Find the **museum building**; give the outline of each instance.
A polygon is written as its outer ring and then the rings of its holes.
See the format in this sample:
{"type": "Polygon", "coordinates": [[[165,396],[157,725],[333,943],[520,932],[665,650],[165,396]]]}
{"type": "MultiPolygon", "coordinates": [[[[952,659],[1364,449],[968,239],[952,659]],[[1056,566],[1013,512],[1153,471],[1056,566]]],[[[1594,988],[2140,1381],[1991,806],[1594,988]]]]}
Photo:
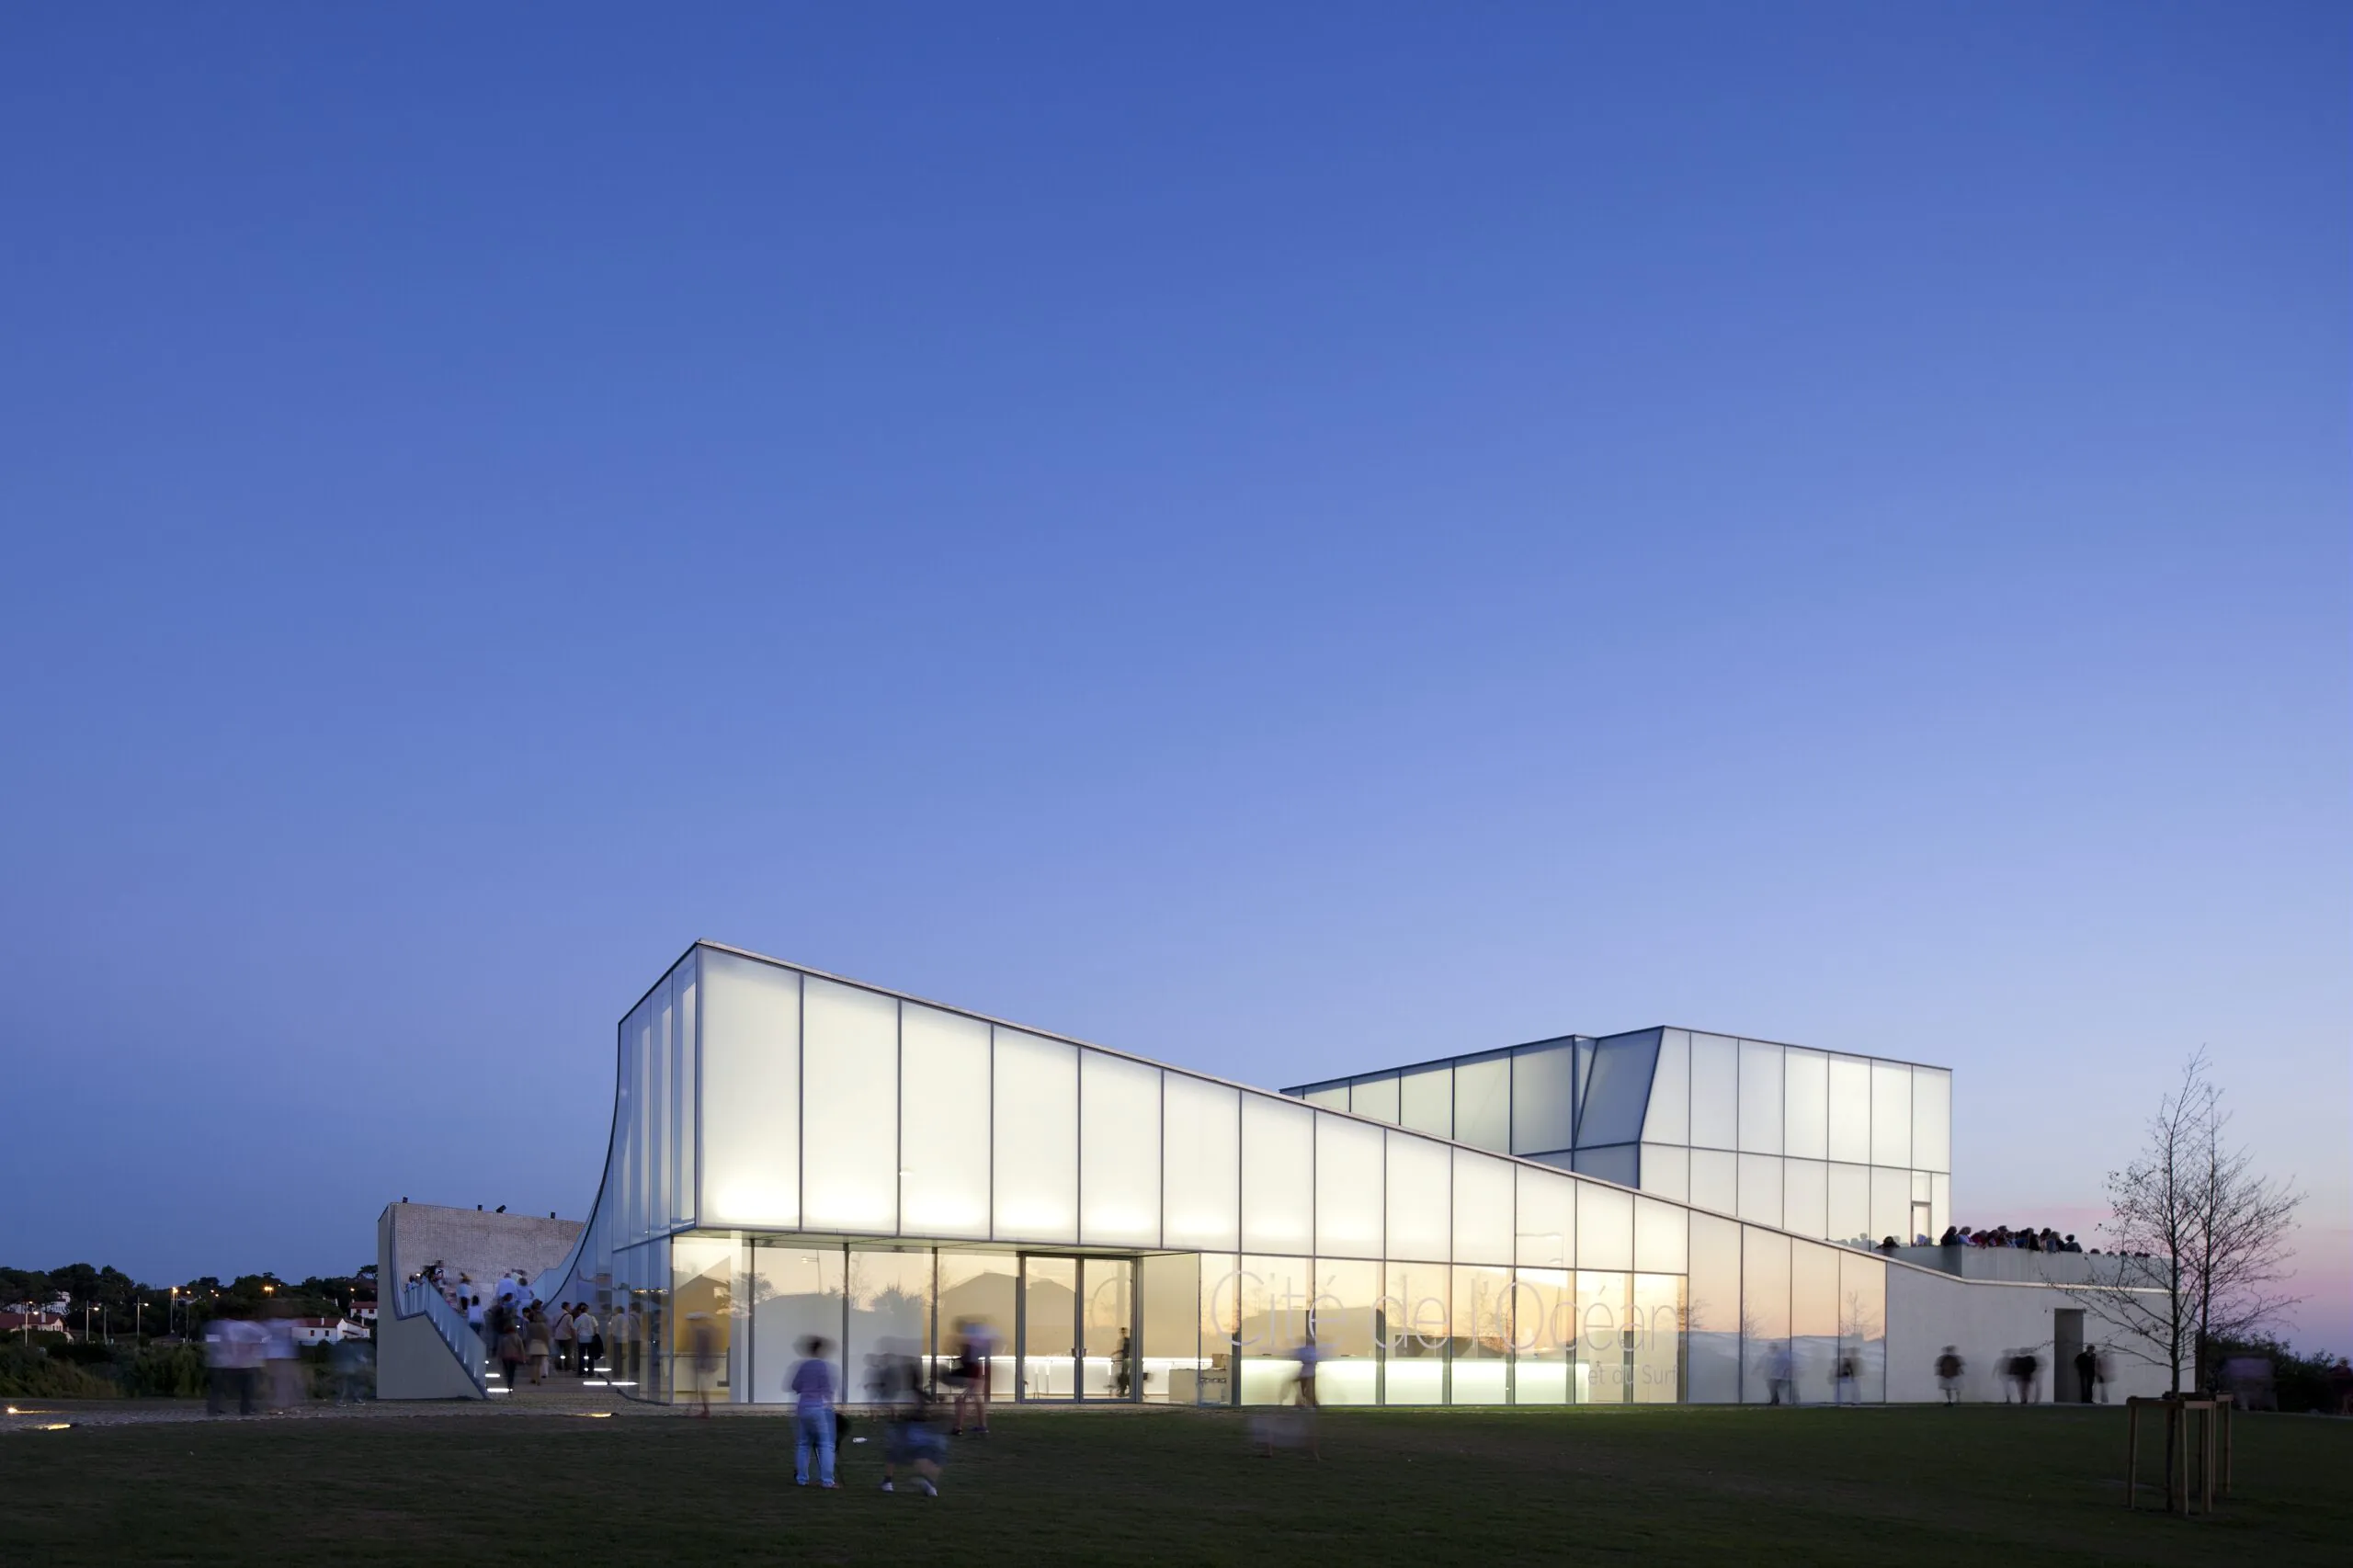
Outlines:
{"type": "MultiPolygon", "coordinates": [[[[1951,1075],[1949,1069],[1670,1028],[1552,1039],[1272,1093],[701,941],[632,1007],[620,1026],[615,1109],[602,1184],[568,1255],[538,1277],[541,1301],[591,1302],[607,1328],[606,1379],[633,1399],[691,1397],[699,1343],[713,1399],[778,1404],[804,1336],[829,1340],[853,1399],[879,1356],[952,1360],[965,1324],[988,1325],[994,1400],[1260,1405],[1287,1396],[1300,1345],[1313,1338],[1324,1404],[1539,1404],[1913,1401],[1938,1397],[1931,1363],[1951,1343],[1985,1369],[2012,1346],[2042,1347],[2046,1396],[2065,1392],[2063,1356],[2083,1341],[2085,1279],[1973,1278],[1925,1244],[1949,1222],[1951,1075]]],[[[381,1379],[387,1398],[496,1392],[477,1343],[430,1288],[398,1289],[381,1379]]],[[[379,1231],[385,1278],[414,1273],[391,1208],[379,1231]]],[[[2119,1394],[2165,1387],[2163,1369],[2118,1365],[2119,1394]]]]}

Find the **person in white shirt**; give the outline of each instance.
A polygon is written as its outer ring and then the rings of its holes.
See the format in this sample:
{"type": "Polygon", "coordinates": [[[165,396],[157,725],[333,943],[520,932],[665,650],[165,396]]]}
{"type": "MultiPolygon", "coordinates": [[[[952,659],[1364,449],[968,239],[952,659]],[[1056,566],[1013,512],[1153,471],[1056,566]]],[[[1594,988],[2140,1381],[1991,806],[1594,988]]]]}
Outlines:
{"type": "Polygon", "coordinates": [[[574,1365],[578,1375],[585,1378],[594,1374],[601,1347],[600,1326],[586,1302],[579,1304],[573,1317],[573,1328],[576,1348],[574,1365]]]}
{"type": "Polygon", "coordinates": [[[559,1371],[573,1370],[573,1358],[575,1340],[573,1309],[571,1303],[561,1303],[558,1313],[552,1323],[551,1335],[556,1367],[559,1371]]]}

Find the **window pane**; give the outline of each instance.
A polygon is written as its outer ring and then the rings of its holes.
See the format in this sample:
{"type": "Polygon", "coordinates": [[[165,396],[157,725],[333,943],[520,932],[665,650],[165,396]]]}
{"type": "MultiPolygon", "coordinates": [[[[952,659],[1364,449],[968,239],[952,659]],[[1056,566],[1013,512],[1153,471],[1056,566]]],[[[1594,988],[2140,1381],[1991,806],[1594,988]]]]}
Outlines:
{"type": "Polygon", "coordinates": [[[1954,1223],[1950,1214],[1949,1191],[1949,1176],[1938,1172],[1931,1176],[1931,1189],[1932,1210],[1931,1234],[1939,1237],[1954,1223]]]}
{"type": "Polygon", "coordinates": [[[1867,1059],[1833,1055],[1829,1067],[1830,1112],[1827,1148],[1831,1160],[1866,1164],[1870,1160],[1870,1065],[1867,1059]]]}
{"type": "Polygon", "coordinates": [[[1633,1264],[1632,1194],[1582,1181],[1578,1185],[1578,1267],[1583,1269],[1630,1270],[1633,1264]]]}
{"type": "MultiPolygon", "coordinates": [[[[1290,1403],[1296,1385],[1298,1347],[1305,1342],[1309,1306],[1313,1293],[1310,1263],[1306,1257],[1245,1254],[1241,1261],[1239,1342],[1242,1355],[1241,1403],[1247,1405],[1268,1405],[1290,1403]]],[[[1249,1100],[1245,1099],[1245,1151],[1248,1146],[1249,1100]]]]}
{"type": "MultiPolygon", "coordinates": [[[[1378,1258],[1382,1256],[1383,1236],[1382,1221],[1384,1184],[1383,1153],[1385,1135],[1382,1129],[1333,1116],[1318,1116],[1315,1132],[1316,1253],[1324,1256],[1378,1258]]],[[[1370,1294],[1363,1304],[1370,1311],[1370,1294]]]]}
{"type": "Polygon", "coordinates": [[[1838,1346],[1839,1267],[1836,1249],[1802,1242],[1793,1244],[1791,1267],[1792,1354],[1796,1396],[1800,1403],[1822,1403],[1832,1399],[1838,1346]]]}
{"type": "Polygon", "coordinates": [[[1515,1181],[1510,1163],[1459,1149],[1453,1152],[1453,1255],[1458,1261],[1486,1264],[1509,1264],[1513,1257],[1515,1181]]]}
{"type": "Polygon", "coordinates": [[[1557,1406],[1568,1403],[1570,1383],[1569,1369],[1575,1327],[1575,1302],[1569,1272],[1563,1268],[1520,1268],[1516,1272],[1512,1290],[1513,1400],[1516,1404],[1557,1406]]]}
{"type": "Polygon", "coordinates": [[[1725,1214],[1737,1214],[1739,1204],[1738,1177],[1738,1156],[1729,1153],[1695,1149],[1690,1155],[1690,1202],[1695,1206],[1725,1214]]]}
{"type": "Polygon", "coordinates": [[[789,1228],[799,1224],[800,975],[795,971],[712,950],[703,954],[703,1214],[710,1223],[789,1228]]]}
{"type": "Polygon", "coordinates": [[[1578,1307],[1578,1335],[1575,1347],[1574,1396],[1576,1403],[1610,1404],[1631,1403],[1632,1392],[1630,1275],[1621,1272],[1579,1269],[1574,1278],[1578,1307]]]}
{"type": "Polygon", "coordinates": [[[1828,1056],[1823,1052],[1790,1048],[1785,1052],[1784,1129],[1784,1153],[1818,1160],[1826,1157],[1828,1119],[1828,1056]]]}
{"type": "Polygon", "coordinates": [[[1349,1108],[1356,1114],[1392,1125],[1399,1122],[1399,1081],[1394,1075],[1356,1081],[1351,1086],[1349,1108]]]}
{"type": "Polygon", "coordinates": [[[998,1239],[1071,1242],[1076,1240],[1077,1131],[1078,1102],[1076,1047],[999,1027],[994,1030],[995,1113],[995,1233],[998,1239]]]}
{"type": "Polygon", "coordinates": [[[1885,1365],[1885,1302],[1887,1267],[1881,1260],[1848,1252],[1840,1253],[1840,1329],[1842,1355],[1851,1360],[1852,1384],[1849,1396],[1862,1403],[1880,1403],[1886,1399],[1885,1365]]]}
{"type": "Polygon", "coordinates": [[[854,1248],[848,1253],[846,1291],[848,1311],[844,1358],[852,1379],[843,1392],[847,1400],[877,1399],[879,1377],[887,1358],[909,1357],[926,1367],[931,1354],[934,1261],[930,1249],[899,1252],[854,1248]]]}
{"type": "Polygon", "coordinates": [[[1239,1096],[1236,1089],[1172,1072],[1165,1075],[1164,1191],[1165,1246],[1230,1253],[1239,1245],[1239,1096]]]}
{"type": "Polygon", "coordinates": [[[1790,1159],[1783,1162],[1783,1228],[1809,1237],[1829,1238],[1827,1206],[1827,1165],[1819,1161],[1790,1159]]]}
{"type": "MultiPolygon", "coordinates": [[[[674,1077],[672,1201],[670,1218],[674,1226],[695,1223],[697,1099],[699,1001],[697,951],[691,951],[671,976],[678,1021],[674,1077]]],[[[674,1314],[674,1321],[684,1324],[683,1312],[674,1314]]]]}
{"type": "Polygon", "coordinates": [[[1093,1244],[1154,1245],[1159,1244],[1161,1072],[1155,1067],[1097,1051],[1081,1051],[1081,1240],[1093,1244]]]}
{"type": "Polygon", "coordinates": [[[1781,1046],[1743,1040],[1740,1048],[1740,1149],[1743,1153],[1777,1153],[1782,1149],[1784,1067],[1781,1046]]]}
{"type": "Polygon", "coordinates": [[[1794,1369],[1790,1345],[1790,1243],[1787,1236],[1745,1226],[1743,1298],[1745,1320],[1743,1396],[1745,1403],[1790,1403],[1794,1369]]]}
{"type": "Polygon", "coordinates": [[[1444,1263],[1392,1262],[1387,1265],[1378,1327],[1382,1346],[1384,1403],[1390,1404],[1438,1404],[1445,1402],[1445,1356],[1449,1335],[1450,1270],[1444,1263]]]}
{"type": "Polygon", "coordinates": [[[1688,1357],[1689,1400],[1694,1403],[1739,1403],[1740,1392],[1741,1227],[1733,1221],[1695,1212],[1689,1220],[1688,1357]]]}
{"type": "Polygon", "coordinates": [[[1695,1145],[1731,1150],[1738,1146],[1738,1042],[1724,1037],[1695,1033],[1690,1036],[1690,1142],[1695,1145]]]}
{"type": "Polygon", "coordinates": [[[989,1235],[990,1031],[986,1023],[907,1003],[902,1010],[901,1062],[904,1084],[901,1132],[902,1200],[906,1232],[922,1236],[982,1238],[989,1235]]]}
{"type": "Polygon", "coordinates": [[[1910,1163],[1915,1167],[1942,1173],[1949,1171],[1950,1073],[1939,1070],[1915,1067],[1913,1071],[1913,1144],[1910,1163]]]}
{"type": "Polygon", "coordinates": [[[1635,1199],[1635,1228],[1634,1262],[1638,1269],[1651,1273],[1682,1275],[1688,1262],[1687,1211],[1679,1206],[1643,1198],[1635,1199]]]}
{"type": "Polygon", "coordinates": [[[1660,1031],[1655,1029],[1606,1038],[1597,1042],[1579,1119],[1577,1145],[1583,1147],[1639,1142],[1657,1056],[1660,1031]]]}
{"type": "Polygon", "coordinates": [[[1871,1234],[1870,1174],[1866,1166],[1835,1163],[1828,1167],[1828,1221],[1825,1233],[1830,1240],[1866,1244],[1878,1239],[1871,1234]]]}
{"type": "Polygon", "coordinates": [[[1455,1141],[1481,1148],[1507,1153],[1510,1142],[1510,1090],[1511,1059],[1506,1055],[1457,1062],[1455,1069],[1455,1141]]]}
{"type": "Polygon", "coordinates": [[[1739,1156],[1739,1214],[1742,1219],[1774,1226],[1779,1225],[1783,1211],[1780,1160],[1775,1156],[1744,1153],[1739,1156]]]}
{"type": "Polygon", "coordinates": [[[1901,1063],[1875,1061],[1870,1063],[1871,1096],[1871,1163],[1875,1165],[1909,1165],[1912,1116],[1910,1068],[1901,1063]]]}
{"type": "Polygon", "coordinates": [[[993,1346],[988,1361],[988,1390],[991,1399],[1012,1399],[1017,1383],[1016,1303],[1019,1290],[1018,1259],[1011,1255],[961,1253],[944,1249],[938,1254],[938,1312],[943,1341],[952,1338],[960,1345],[969,1332],[984,1331],[993,1346]]]}
{"type": "MultiPolygon", "coordinates": [[[[1198,1403],[1210,1405],[1231,1405],[1236,1397],[1238,1383],[1235,1368],[1244,1285],[1241,1273],[1241,1259],[1234,1255],[1200,1255],[1201,1290],[1200,1350],[1207,1366],[1200,1381],[1198,1403]]],[[[1238,1104],[1236,1109],[1238,1151],[1238,1104]]]]}
{"type": "Polygon", "coordinates": [[[837,1372],[844,1322],[845,1254],[839,1245],[758,1243],[751,1250],[753,1278],[751,1290],[752,1361],[748,1381],[755,1403],[790,1403],[793,1397],[785,1388],[794,1367],[803,1356],[802,1340],[813,1335],[829,1342],[837,1372]]]}
{"type": "Polygon", "coordinates": [[[1443,1260],[1450,1256],[1451,1205],[1449,1147],[1393,1131],[1386,1134],[1387,1248],[1390,1257],[1443,1260]]]}
{"type": "Polygon", "coordinates": [[[804,1223],[811,1228],[890,1233],[897,1229],[898,1040],[896,999],[877,993],[807,976],[804,983],[802,1140],[806,1189],[804,1223]]]}
{"type": "Polygon", "coordinates": [[[1678,1202],[1688,1201],[1689,1151],[1678,1145],[1646,1144],[1641,1146],[1640,1172],[1642,1190],[1678,1202]]]}
{"type": "Polygon", "coordinates": [[[1908,1243],[1912,1233],[1910,1224],[1910,1172],[1874,1165],[1870,1168],[1871,1212],[1870,1234],[1875,1240],[1896,1239],[1900,1244],[1908,1243]]]}
{"type": "Polygon", "coordinates": [[[1404,1073],[1400,1081],[1401,1126],[1443,1138],[1452,1137],[1452,1070],[1449,1062],[1404,1073]]]}
{"type": "Polygon", "coordinates": [[[1452,1271],[1453,1323],[1450,1403],[1457,1405],[1502,1404],[1508,1400],[1511,1271],[1506,1268],[1457,1265],[1452,1271]]]}
{"type": "Polygon", "coordinates": [[[737,1245],[730,1235],[676,1236],[670,1244],[673,1306],[669,1321],[673,1399],[687,1400],[705,1391],[713,1403],[734,1403],[743,1359],[731,1343],[733,1319],[729,1309],[735,1283],[737,1245]],[[696,1352],[698,1338],[707,1342],[713,1358],[707,1390],[698,1390],[702,1375],[696,1352]]]}
{"type": "Polygon", "coordinates": [[[1574,1169],[1579,1173],[1630,1187],[1639,1186],[1640,1145],[1623,1144],[1612,1147],[1578,1149],[1574,1155],[1574,1169]]]}
{"type": "Polygon", "coordinates": [[[1520,1051],[1513,1063],[1513,1152],[1526,1153],[1567,1149],[1574,1144],[1574,1054],[1571,1042],[1563,1041],[1530,1047],[1520,1051]]]}
{"type": "Polygon", "coordinates": [[[1689,1037],[1687,1031],[1671,1029],[1663,1032],[1643,1136],[1646,1142],[1682,1144],[1688,1142],[1689,1062],[1689,1037]]]}
{"type": "Polygon", "coordinates": [[[1196,1254],[1151,1254],[1138,1260],[1138,1288],[1142,1334],[1138,1344],[1145,1403],[1199,1403],[1200,1374],[1207,1363],[1199,1355],[1199,1261],[1196,1254]]]}
{"type": "Polygon", "coordinates": [[[1552,1268],[1573,1267],[1574,1259],[1575,1184],[1567,1176],[1523,1166],[1516,1168],[1517,1196],[1518,1262],[1524,1266],[1552,1268]]]}
{"type": "Polygon", "coordinates": [[[1313,1248],[1313,1113],[1303,1106],[1261,1095],[1245,1094],[1243,1100],[1243,1240],[1245,1250],[1285,1255],[1309,1253],[1313,1248]]]}
{"type": "Polygon", "coordinates": [[[1316,1292],[1311,1307],[1311,1329],[1321,1358],[1315,1377],[1318,1403],[1336,1405],[1369,1405],[1378,1402],[1377,1321],[1384,1271],[1381,1262],[1320,1259],[1315,1260],[1316,1292]]]}
{"type": "Polygon", "coordinates": [[[1638,1272],[1631,1277],[1632,1297],[1629,1320],[1631,1341],[1629,1347],[1631,1396],[1634,1403],[1669,1404],[1681,1402],[1685,1281],[1683,1275],[1638,1272]]]}

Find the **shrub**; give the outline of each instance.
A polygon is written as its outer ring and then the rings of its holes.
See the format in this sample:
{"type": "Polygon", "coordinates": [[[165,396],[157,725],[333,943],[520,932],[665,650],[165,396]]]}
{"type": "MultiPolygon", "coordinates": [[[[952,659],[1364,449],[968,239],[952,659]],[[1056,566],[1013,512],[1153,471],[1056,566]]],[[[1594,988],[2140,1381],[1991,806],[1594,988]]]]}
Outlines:
{"type": "Polygon", "coordinates": [[[207,1375],[201,1354],[193,1346],[151,1346],[138,1351],[118,1362],[118,1374],[123,1392],[134,1397],[197,1397],[206,1392],[207,1375]]]}
{"type": "Polygon", "coordinates": [[[17,1345],[0,1348],[0,1394],[40,1398],[118,1398],[123,1391],[112,1377],[28,1346],[17,1345]]]}

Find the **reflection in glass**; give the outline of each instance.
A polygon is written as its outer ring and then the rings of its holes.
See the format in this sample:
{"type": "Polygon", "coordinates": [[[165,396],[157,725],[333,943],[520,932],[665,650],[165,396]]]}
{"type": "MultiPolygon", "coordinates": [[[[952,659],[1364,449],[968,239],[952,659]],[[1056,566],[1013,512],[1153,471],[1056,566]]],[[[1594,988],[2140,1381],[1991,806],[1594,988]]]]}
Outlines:
{"type": "Polygon", "coordinates": [[[988,1393],[992,1400],[1012,1399],[1017,1387],[1017,1302],[1019,1288],[1018,1259],[1007,1255],[956,1252],[943,1249],[938,1254],[938,1316],[942,1344],[951,1340],[960,1345],[969,1324],[984,1329],[995,1348],[989,1358],[988,1393]]]}
{"type": "Polygon", "coordinates": [[[1620,1272],[1580,1269],[1574,1276],[1577,1307],[1577,1336],[1574,1347],[1574,1397],[1576,1403],[1609,1404],[1631,1403],[1632,1396],[1634,1337],[1629,1332],[1631,1323],[1631,1275],[1620,1272]]]}
{"type": "Polygon", "coordinates": [[[1076,1047],[999,1027],[994,1030],[995,1113],[995,1231],[998,1238],[1038,1241],[1076,1241],[1078,1098],[1076,1047]]]}
{"type": "Polygon", "coordinates": [[[1753,1227],[1744,1227],[1743,1307],[1743,1402],[1752,1403],[1790,1403],[1794,1369],[1790,1344],[1790,1241],[1787,1236],[1753,1227]]]}
{"type": "Polygon", "coordinates": [[[1824,1052],[1790,1047],[1784,1055],[1784,1153],[1818,1160],[1826,1157],[1828,1143],[1828,1055],[1824,1052]]]}
{"type": "Polygon", "coordinates": [[[1148,1254],[1138,1264],[1141,1301],[1142,1398],[1146,1403],[1199,1403],[1200,1374],[1206,1364],[1199,1353],[1199,1260],[1194,1254],[1148,1254]]]}
{"type": "Polygon", "coordinates": [[[1680,1402],[1684,1378],[1684,1279],[1683,1276],[1639,1272],[1631,1276],[1632,1295],[1628,1320],[1630,1395],[1634,1403],[1673,1403],[1680,1402]]]}
{"type": "Polygon", "coordinates": [[[1097,1245],[1154,1245],[1159,1243],[1160,1187],[1161,1072],[1158,1068],[1095,1051],[1080,1051],[1082,1241],[1097,1245]]]}
{"type": "Polygon", "coordinates": [[[1881,1260],[1846,1250],[1839,1255],[1841,1299],[1839,1331],[1843,1354],[1850,1358],[1855,1375],[1849,1395],[1861,1403],[1881,1403],[1886,1399],[1885,1310],[1887,1266],[1881,1260]]]}
{"type": "Polygon", "coordinates": [[[1457,1142],[1498,1152],[1508,1152],[1510,1142],[1511,1089],[1512,1061],[1507,1054],[1457,1062],[1454,1071],[1454,1138],[1457,1142]]]}
{"type": "Polygon", "coordinates": [[[1082,1397],[1092,1400],[1129,1401],[1134,1398],[1138,1369],[1132,1339],[1134,1265],[1127,1258],[1090,1256],[1080,1260],[1080,1382],[1082,1397]]]}
{"type": "Polygon", "coordinates": [[[1060,1401],[1076,1398],[1078,1344],[1078,1259],[1066,1256],[1030,1255],[1022,1257],[1022,1314],[1019,1354],[1022,1399],[1060,1401]]]}
{"type": "Polygon", "coordinates": [[[1246,1255],[1241,1259],[1239,1342],[1243,1358],[1240,1403],[1248,1405],[1280,1404],[1291,1400],[1297,1376],[1296,1350],[1305,1341],[1309,1311],[1313,1293],[1309,1261],[1303,1257],[1246,1255]]]}
{"type": "Polygon", "coordinates": [[[1315,1263],[1316,1288],[1310,1307],[1310,1329],[1321,1357],[1317,1370],[1317,1392],[1320,1403],[1336,1405],[1376,1404],[1379,1397],[1380,1299],[1382,1293],[1382,1266],[1378,1262],[1318,1258],[1315,1263]]]}
{"type": "Polygon", "coordinates": [[[751,1249],[751,1302],[753,1357],[749,1377],[753,1403],[791,1403],[786,1383],[802,1354],[801,1342],[810,1335],[822,1336],[833,1346],[837,1367],[844,1324],[845,1253],[840,1245],[756,1242],[751,1249]]]}
{"type": "Polygon", "coordinates": [[[1597,1044],[1579,1116],[1578,1147],[1638,1143],[1642,1136],[1661,1033],[1654,1029],[1603,1038],[1597,1044]]]}
{"type": "Polygon", "coordinates": [[[990,1040],[987,1024],[911,1003],[903,1005],[900,1049],[905,1088],[902,1105],[901,1192],[906,1231],[926,1237],[984,1237],[989,1234],[990,1040]]]}
{"type": "Polygon", "coordinates": [[[1452,1271],[1451,1404],[1504,1404],[1509,1400],[1511,1272],[1508,1268],[1457,1265],[1452,1271]]]}
{"type": "Polygon", "coordinates": [[[1688,1289],[1688,1397],[1693,1403],[1729,1403],[1740,1401],[1741,1294],[1741,1226],[1731,1221],[1696,1212],[1690,1217],[1688,1289]]]}
{"type": "Polygon", "coordinates": [[[888,1360],[896,1357],[916,1358],[928,1383],[934,1371],[931,1313],[935,1262],[929,1249],[899,1252],[852,1248],[847,1256],[845,1358],[850,1377],[843,1391],[847,1399],[874,1401],[882,1397],[888,1360]]]}
{"type": "Polygon", "coordinates": [[[737,1245],[730,1235],[676,1236],[670,1244],[674,1302],[672,1340],[673,1397],[686,1402],[698,1398],[697,1376],[707,1379],[705,1392],[712,1403],[731,1401],[736,1371],[731,1347],[737,1245]],[[698,1357],[698,1345],[708,1354],[698,1357]]]}
{"type": "Polygon", "coordinates": [[[1387,1251],[1393,1257],[1445,1260],[1451,1256],[1450,1151],[1448,1146],[1398,1131],[1386,1132],[1387,1251]]]}
{"type": "Polygon", "coordinates": [[[1239,1097],[1237,1090],[1176,1073],[1165,1074],[1164,1117],[1164,1245],[1231,1254],[1238,1244],[1239,1181],[1239,1097]]]}
{"type": "Polygon", "coordinates": [[[1522,1267],[1516,1271],[1512,1290],[1510,1320],[1513,1352],[1513,1401],[1520,1405],[1559,1405],[1568,1403],[1572,1353],[1575,1334],[1576,1305],[1568,1270],[1522,1267]]]}
{"type": "Polygon", "coordinates": [[[805,976],[803,994],[802,1132],[805,1221],[809,1228],[888,1233],[898,1229],[898,1030],[896,999],[837,983],[805,976]]]}
{"type": "Polygon", "coordinates": [[[1689,1111],[1689,1036],[1685,1030],[1668,1029],[1662,1032],[1654,1075],[1642,1137],[1646,1142],[1682,1145],[1688,1142],[1689,1111]]]}
{"type": "Polygon", "coordinates": [[[1800,1403],[1823,1403],[1831,1399],[1838,1347],[1839,1290],[1838,1249],[1798,1241],[1791,1248],[1791,1327],[1795,1395],[1800,1403]]]}
{"type": "Polygon", "coordinates": [[[1383,1359],[1384,1403],[1390,1405],[1445,1403],[1446,1350],[1449,1335],[1449,1303],[1451,1289],[1449,1266],[1437,1263],[1392,1262],[1385,1267],[1384,1289],[1377,1322],[1383,1359]]]}
{"type": "Polygon", "coordinates": [[[1635,1199],[1635,1235],[1633,1261],[1637,1268],[1649,1272],[1684,1274],[1688,1260],[1687,1210],[1677,1206],[1645,1198],[1635,1199]]]}

